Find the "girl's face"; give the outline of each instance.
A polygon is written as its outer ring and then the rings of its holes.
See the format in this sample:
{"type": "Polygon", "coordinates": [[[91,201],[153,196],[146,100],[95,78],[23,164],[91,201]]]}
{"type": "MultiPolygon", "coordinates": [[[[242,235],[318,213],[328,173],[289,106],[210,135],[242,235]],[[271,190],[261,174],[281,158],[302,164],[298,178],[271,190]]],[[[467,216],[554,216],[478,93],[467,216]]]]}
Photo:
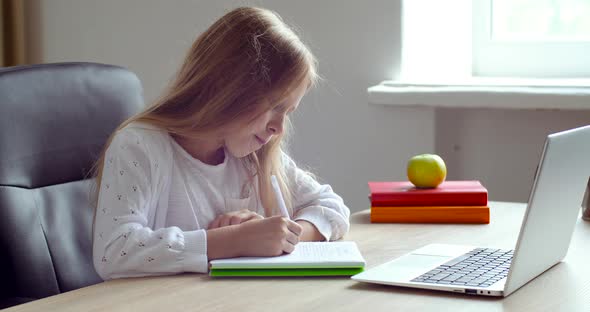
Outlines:
{"type": "Polygon", "coordinates": [[[239,158],[244,157],[256,151],[269,142],[274,136],[282,133],[284,129],[284,121],[287,115],[296,110],[302,98],[305,94],[307,90],[307,84],[303,83],[298,87],[281,103],[277,106],[263,113],[250,122],[233,127],[232,130],[225,134],[224,139],[224,145],[228,152],[234,156],[239,158]]]}

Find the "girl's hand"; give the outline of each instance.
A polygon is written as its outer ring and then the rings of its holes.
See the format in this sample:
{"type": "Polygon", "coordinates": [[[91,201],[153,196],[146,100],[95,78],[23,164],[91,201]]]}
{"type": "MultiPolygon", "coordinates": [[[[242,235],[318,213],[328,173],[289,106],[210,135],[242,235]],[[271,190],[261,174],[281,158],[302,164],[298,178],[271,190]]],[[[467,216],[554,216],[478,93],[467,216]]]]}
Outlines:
{"type": "Polygon", "coordinates": [[[238,234],[235,238],[240,242],[237,244],[240,256],[278,256],[284,253],[291,253],[294,249],[295,245],[299,242],[299,237],[302,232],[302,226],[284,217],[276,216],[267,218],[254,220],[239,225],[238,234]]]}
{"type": "Polygon", "coordinates": [[[305,220],[297,220],[296,223],[299,224],[302,228],[302,232],[300,236],[300,241],[325,241],[325,238],[313,224],[305,220]]]}
{"type": "Polygon", "coordinates": [[[262,219],[264,217],[256,213],[247,209],[243,209],[241,210],[232,212],[224,214],[218,216],[209,224],[208,229],[213,229],[233,225],[237,225],[251,220],[262,219]]]}

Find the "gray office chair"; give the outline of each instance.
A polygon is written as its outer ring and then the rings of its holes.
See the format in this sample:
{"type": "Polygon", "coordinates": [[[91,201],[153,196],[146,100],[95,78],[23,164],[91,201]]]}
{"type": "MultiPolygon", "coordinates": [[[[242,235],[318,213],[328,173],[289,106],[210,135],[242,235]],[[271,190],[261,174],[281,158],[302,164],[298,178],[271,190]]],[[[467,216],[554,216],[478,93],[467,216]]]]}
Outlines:
{"type": "Polygon", "coordinates": [[[91,63],[57,63],[3,68],[0,71],[0,308],[41,298],[101,282],[92,265],[92,238],[91,233],[93,212],[88,175],[109,135],[121,122],[140,110],[144,106],[141,83],[135,74],[121,67],[91,63]]]}

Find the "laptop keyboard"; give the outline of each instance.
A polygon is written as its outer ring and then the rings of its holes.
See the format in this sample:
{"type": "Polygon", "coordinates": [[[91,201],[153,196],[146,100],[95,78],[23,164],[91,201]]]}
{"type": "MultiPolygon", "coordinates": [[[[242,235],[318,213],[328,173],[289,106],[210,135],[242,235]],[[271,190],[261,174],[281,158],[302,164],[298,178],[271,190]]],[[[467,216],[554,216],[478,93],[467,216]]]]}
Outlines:
{"type": "Polygon", "coordinates": [[[477,248],[459,257],[455,258],[420,276],[411,281],[416,282],[436,284],[443,284],[468,286],[487,287],[507,276],[513,255],[513,250],[505,250],[486,248],[477,248]]]}

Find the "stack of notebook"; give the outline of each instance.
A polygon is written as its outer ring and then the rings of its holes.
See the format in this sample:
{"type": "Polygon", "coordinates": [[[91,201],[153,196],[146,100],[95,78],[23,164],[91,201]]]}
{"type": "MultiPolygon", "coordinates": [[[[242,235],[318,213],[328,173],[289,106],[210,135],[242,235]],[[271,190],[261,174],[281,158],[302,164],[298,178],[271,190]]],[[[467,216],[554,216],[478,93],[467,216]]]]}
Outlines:
{"type": "Polygon", "coordinates": [[[436,188],[426,189],[415,188],[409,181],[391,181],[389,182],[368,182],[370,191],[371,209],[371,222],[376,223],[489,223],[490,215],[488,204],[488,191],[479,181],[445,181],[436,188]]]}

